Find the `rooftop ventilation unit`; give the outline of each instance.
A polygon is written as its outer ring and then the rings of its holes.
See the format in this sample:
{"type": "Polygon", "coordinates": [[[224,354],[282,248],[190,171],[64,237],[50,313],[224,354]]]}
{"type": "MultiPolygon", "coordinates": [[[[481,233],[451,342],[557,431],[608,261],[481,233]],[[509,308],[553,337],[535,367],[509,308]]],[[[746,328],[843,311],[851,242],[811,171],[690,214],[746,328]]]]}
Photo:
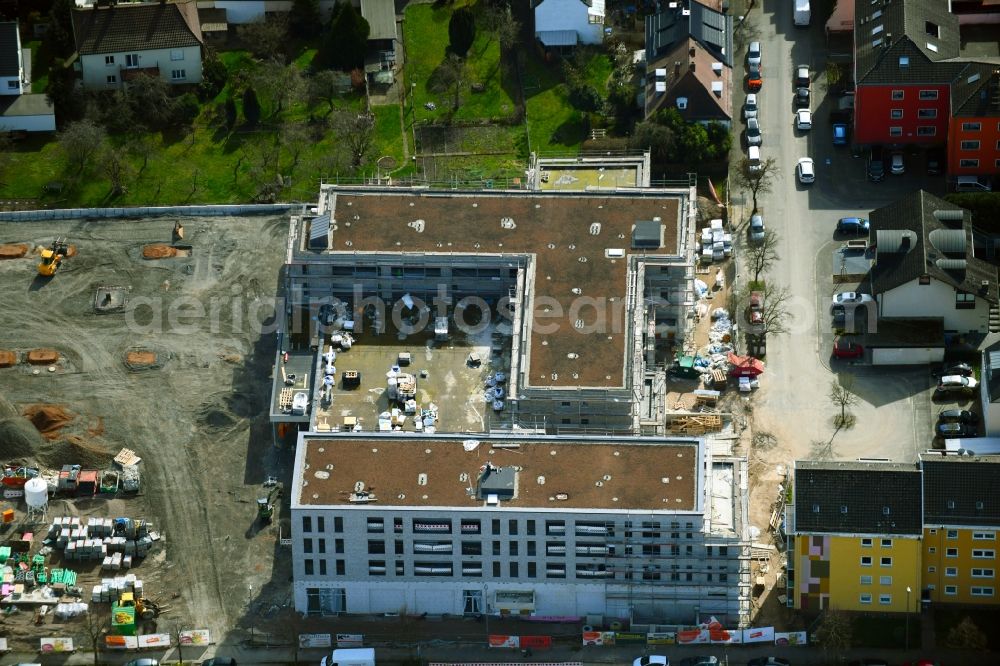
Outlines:
{"type": "Polygon", "coordinates": [[[325,214],[315,218],[310,222],[310,226],[308,248],[312,250],[325,250],[329,248],[329,236],[331,219],[329,214],[325,214]]]}

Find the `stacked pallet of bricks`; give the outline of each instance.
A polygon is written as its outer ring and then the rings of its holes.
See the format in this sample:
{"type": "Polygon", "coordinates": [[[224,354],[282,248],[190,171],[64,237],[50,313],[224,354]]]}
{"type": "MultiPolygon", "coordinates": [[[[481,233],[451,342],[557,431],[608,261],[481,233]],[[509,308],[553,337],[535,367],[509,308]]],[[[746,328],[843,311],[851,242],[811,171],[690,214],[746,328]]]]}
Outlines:
{"type": "Polygon", "coordinates": [[[103,578],[101,584],[93,586],[91,602],[96,603],[111,603],[119,600],[122,593],[133,593],[136,598],[143,598],[143,581],[136,578],[134,574],[128,574],[123,576],[117,576],[113,578],[103,578]]]}
{"type": "Polygon", "coordinates": [[[101,560],[103,570],[115,570],[131,568],[135,559],[146,557],[154,542],[144,527],[142,536],[135,538],[114,535],[114,521],[109,518],[91,518],[86,524],[82,524],[79,517],[59,517],[54,519],[48,530],[48,541],[63,552],[65,558],[69,560],[101,560]]]}

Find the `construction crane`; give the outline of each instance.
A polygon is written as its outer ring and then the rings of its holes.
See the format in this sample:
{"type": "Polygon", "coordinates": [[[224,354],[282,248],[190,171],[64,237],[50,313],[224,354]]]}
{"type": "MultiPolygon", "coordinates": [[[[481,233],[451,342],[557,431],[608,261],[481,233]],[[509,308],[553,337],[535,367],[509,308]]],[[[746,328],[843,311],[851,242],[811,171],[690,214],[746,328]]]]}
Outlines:
{"type": "Polygon", "coordinates": [[[39,275],[45,277],[53,277],[61,264],[63,259],[69,255],[69,247],[65,240],[60,237],[53,241],[50,247],[42,250],[40,254],[40,262],[37,267],[39,275]]]}

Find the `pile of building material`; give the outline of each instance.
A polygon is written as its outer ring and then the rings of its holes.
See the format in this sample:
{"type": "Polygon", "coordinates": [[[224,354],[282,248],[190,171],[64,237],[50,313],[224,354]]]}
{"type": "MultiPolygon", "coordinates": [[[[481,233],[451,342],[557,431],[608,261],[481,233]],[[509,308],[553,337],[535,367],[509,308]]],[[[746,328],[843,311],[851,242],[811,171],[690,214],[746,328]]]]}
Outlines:
{"type": "Polygon", "coordinates": [[[693,414],[673,417],[669,424],[670,431],[675,434],[696,435],[700,435],[721,430],[722,424],[720,414],[693,414]]]}
{"type": "Polygon", "coordinates": [[[102,578],[100,585],[93,586],[91,601],[94,603],[110,603],[118,600],[123,592],[128,593],[134,593],[137,598],[143,598],[143,581],[139,579],[133,574],[129,574],[122,576],[117,576],[113,578],[102,578]]]}
{"type": "Polygon", "coordinates": [[[714,219],[710,221],[710,226],[702,229],[700,240],[700,258],[702,263],[709,263],[722,261],[732,256],[733,248],[733,241],[732,234],[725,232],[722,219],[714,219]]]}
{"type": "Polygon", "coordinates": [[[49,527],[45,544],[62,551],[66,560],[102,560],[102,568],[115,570],[132,567],[133,559],[145,557],[158,537],[150,528],[149,524],[144,521],[125,518],[91,518],[86,524],[82,523],[79,517],[57,517],[49,527]]]}

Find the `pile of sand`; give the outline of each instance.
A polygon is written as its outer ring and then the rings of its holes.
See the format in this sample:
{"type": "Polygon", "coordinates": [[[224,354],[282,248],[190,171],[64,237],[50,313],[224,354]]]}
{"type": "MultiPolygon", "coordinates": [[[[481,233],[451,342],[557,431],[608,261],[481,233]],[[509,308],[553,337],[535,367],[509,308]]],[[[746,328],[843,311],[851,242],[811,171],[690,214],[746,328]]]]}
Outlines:
{"type": "Polygon", "coordinates": [[[0,260],[13,259],[24,257],[30,248],[28,244],[21,243],[19,244],[4,244],[0,245],[0,260]]]}
{"type": "Polygon", "coordinates": [[[29,420],[43,437],[50,440],[58,438],[60,434],[60,430],[74,419],[74,415],[60,405],[33,404],[26,407],[23,412],[23,416],[29,420]]]}
{"type": "Polygon", "coordinates": [[[129,351],[126,355],[126,365],[131,366],[150,366],[155,365],[157,361],[156,354],[150,351],[129,351]]]}
{"type": "Polygon", "coordinates": [[[151,244],[143,247],[142,255],[144,259],[152,260],[175,257],[177,254],[177,249],[167,244],[151,244]]]}
{"type": "Polygon", "coordinates": [[[48,444],[31,422],[24,418],[17,415],[0,420],[0,459],[4,460],[19,459],[34,459],[37,452],[48,444]]]}
{"type": "Polygon", "coordinates": [[[0,420],[9,418],[19,416],[19,412],[4,396],[0,395],[0,420]]]}

